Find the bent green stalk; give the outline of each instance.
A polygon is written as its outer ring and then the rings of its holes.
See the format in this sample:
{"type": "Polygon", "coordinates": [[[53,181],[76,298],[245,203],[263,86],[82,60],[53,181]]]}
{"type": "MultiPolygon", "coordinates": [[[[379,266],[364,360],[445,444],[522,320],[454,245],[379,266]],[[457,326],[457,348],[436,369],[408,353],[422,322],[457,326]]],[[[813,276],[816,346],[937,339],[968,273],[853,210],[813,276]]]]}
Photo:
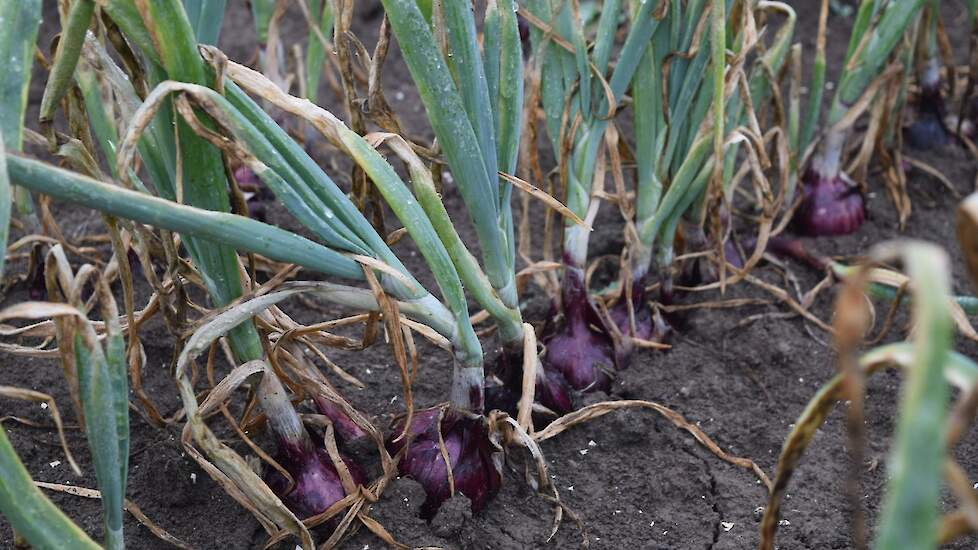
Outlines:
{"type": "Polygon", "coordinates": [[[0,511],[14,529],[34,547],[43,550],[53,550],[67,548],[76,548],[80,550],[97,550],[102,548],[97,544],[40,491],[14,450],[3,428],[0,426],[0,511]]]}
{"type": "MultiPolygon", "coordinates": [[[[470,322],[462,284],[453,262],[427,215],[390,165],[373,147],[329,112],[308,102],[288,96],[254,71],[233,63],[228,66],[228,75],[251,91],[265,95],[286,108],[312,118],[330,140],[360,166],[371,179],[416,243],[433,272],[448,306],[457,321],[457,329],[451,337],[460,369],[467,373],[466,377],[471,382],[475,380],[475,369],[482,369],[482,351],[470,322]]],[[[362,215],[352,204],[301,150],[243,94],[232,97],[236,88],[233,83],[228,83],[229,97],[255,122],[274,139],[279,153],[288,152],[288,158],[299,161],[296,166],[311,166],[302,178],[288,178],[296,185],[304,178],[316,188],[337,208],[338,217],[348,220],[351,229],[382,259],[390,258],[394,265],[404,268],[362,215]]],[[[283,166],[261,143],[265,136],[237,120],[237,116],[228,110],[222,115],[230,129],[262,160],[274,166],[283,166]]],[[[478,392],[467,390],[466,395],[481,395],[481,377],[478,392]]],[[[213,92],[200,88],[196,93],[214,96],[213,92]]],[[[481,408],[481,399],[466,408],[481,408]]],[[[215,96],[210,100],[219,105],[222,100],[215,96]]],[[[458,381],[457,386],[466,385],[458,381]]]]}
{"type": "Polygon", "coordinates": [[[497,168],[511,174],[515,171],[522,122],[523,72],[522,50],[513,0],[493,0],[486,7],[482,56],[478,51],[478,39],[471,10],[463,3],[444,3],[443,8],[448,40],[448,57],[443,59],[423,14],[412,0],[398,1],[384,1],[394,31],[420,93],[433,127],[475,226],[481,249],[484,271],[464,247],[422,167],[412,170],[415,193],[449,251],[461,278],[479,304],[488,311],[499,328],[503,345],[512,350],[522,350],[523,326],[515,289],[515,241],[511,204],[511,185],[497,176],[497,168]]]}
{"type": "MultiPolygon", "coordinates": [[[[37,161],[15,156],[6,156],[12,181],[26,183],[29,189],[46,194],[58,200],[95,209],[111,215],[188,235],[220,242],[238,250],[260,254],[277,261],[292,263],[327,275],[355,281],[363,280],[363,269],[350,258],[298,235],[267,224],[237,215],[203,210],[109,184],[37,161]]],[[[401,308],[409,317],[429,326],[450,340],[456,332],[454,317],[429,295],[422,299],[402,298],[401,308]]],[[[343,287],[335,287],[328,295],[338,304],[375,310],[377,305],[360,292],[343,291],[343,287]]]]}
{"type": "MultiPolygon", "coordinates": [[[[169,191],[171,200],[176,197],[176,182],[180,182],[184,201],[188,204],[216,211],[226,212],[230,210],[227,181],[220,152],[193,132],[184,120],[176,120],[175,137],[167,136],[169,143],[178,143],[182,172],[174,182],[156,182],[159,190],[165,193],[169,191]]],[[[143,28],[147,29],[162,68],[168,78],[198,84],[206,84],[206,72],[198,51],[193,29],[180,0],[163,0],[145,4],[146,11],[139,11],[143,28]]],[[[185,244],[204,281],[211,299],[220,307],[241,296],[242,291],[237,257],[232,249],[218,244],[197,241],[193,238],[185,240],[185,244]]],[[[244,323],[231,332],[229,340],[236,357],[243,362],[260,358],[263,354],[261,343],[253,323],[244,323]]],[[[128,35],[128,29],[121,25],[135,23],[127,19],[118,23],[128,35]]]]}

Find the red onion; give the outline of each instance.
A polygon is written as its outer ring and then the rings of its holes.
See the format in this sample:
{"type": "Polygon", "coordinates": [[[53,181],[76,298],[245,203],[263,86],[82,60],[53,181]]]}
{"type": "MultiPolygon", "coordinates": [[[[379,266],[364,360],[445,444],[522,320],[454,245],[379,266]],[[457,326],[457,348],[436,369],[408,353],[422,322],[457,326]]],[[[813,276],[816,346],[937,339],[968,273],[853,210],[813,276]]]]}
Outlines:
{"type": "Polygon", "coordinates": [[[632,280],[631,299],[632,314],[635,324],[634,333],[629,312],[629,299],[624,295],[609,311],[610,317],[622,334],[645,340],[656,339],[662,339],[665,335],[656,330],[656,324],[653,319],[652,312],[646,302],[646,278],[642,276],[641,280],[632,280]]]}
{"type": "Polygon", "coordinates": [[[803,195],[802,202],[794,216],[793,223],[800,233],[810,236],[820,236],[843,235],[851,233],[860,227],[865,218],[864,200],[858,188],[847,183],[838,174],[833,177],[825,177],[817,170],[810,168],[802,177],[803,195]]]}
{"type": "MultiPolygon", "coordinates": [[[[340,500],[347,496],[340,477],[326,450],[322,448],[315,449],[308,440],[309,445],[282,441],[275,459],[292,477],[295,483],[290,491],[288,480],[273,468],[267,466],[265,479],[269,486],[288,508],[296,514],[301,520],[321,513],[340,500]]],[[[353,461],[346,457],[341,457],[355,484],[360,485],[366,481],[362,471],[353,461]]]]}
{"type": "MultiPolygon", "coordinates": [[[[502,380],[502,385],[487,386],[485,394],[486,398],[486,409],[491,410],[501,410],[508,413],[512,416],[516,416],[520,399],[522,394],[522,383],[523,375],[522,362],[513,361],[497,369],[497,376],[502,380]]],[[[571,390],[563,376],[547,364],[541,363],[538,367],[534,393],[535,401],[558,415],[564,415],[574,410],[571,394],[571,390]]]]}
{"type": "Polygon", "coordinates": [[[337,439],[348,443],[357,440],[366,435],[366,432],[338,407],[324,397],[318,396],[313,399],[317,411],[321,414],[329,418],[332,423],[337,439]]]}
{"type": "Polygon", "coordinates": [[[241,165],[234,170],[234,178],[237,183],[239,188],[244,195],[248,211],[248,216],[253,219],[264,222],[267,222],[267,206],[263,203],[274,200],[274,195],[261,181],[255,173],[245,165],[241,165]]]}
{"type": "MultiPolygon", "coordinates": [[[[491,497],[497,493],[502,483],[501,463],[489,437],[485,419],[482,415],[466,412],[454,407],[425,409],[414,414],[409,430],[410,444],[399,463],[399,471],[401,475],[410,477],[421,484],[426,492],[427,498],[421,509],[422,518],[431,520],[442,503],[452,495],[448,477],[448,472],[439,441],[443,441],[451,468],[455,490],[470,499],[473,513],[481,511],[491,497]]],[[[392,454],[401,451],[407,441],[400,437],[404,430],[403,418],[393,430],[397,436],[389,444],[392,454]]]]}
{"type": "Polygon", "coordinates": [[[917,98],[916,108],[917,112],[917,120],[906,129],[905,136],[907,143],[914,148],[924,150],[946,146],[951,140],[951,135],[945,123],[946,110],[941,88],[940,61],[934,51],[926,59],[920,80],[920,92],[917,98]]]}
{"type": "Polygon", "coordinates": [[[543,339],[547,350],[543,361],[545,372],[549,371],[561,375],[573,389],[581,391],[609,390],[616,365],[614,344],[584,285],[583,271],[568,266],[564,275],[562,293],[563,323],[543,339]]]}
{"type": "MultiPolygon", "coordinates": [[[[266,414],[268,429],[277,441],[278,447],[275,459],[292,477],[295,483],[291,488],[287,480],[277,469],[266,467],[265,479],[275,494],[301,519],[320,514],[347,495],[336,466],[325,449],[316,445],[313,441],[287,396],[281,383],[273,372],[266,372],[261,381],[258,393],[262,408],[266,414]]],[[[339,459],[349,472],[354,484],[362,485],[365,479],[360,468],[348,458],[339,455],[339,459]]]]}
{"type": "Polygon", "coordinates": [[[917,104],[917,120],[907,128],[904,134],[907,143],[915,149],[924,150],[943,147],[951,143],[951,135],[945,124],[945,108],[939,85],[935,88],[923,88],[917,104]]]}

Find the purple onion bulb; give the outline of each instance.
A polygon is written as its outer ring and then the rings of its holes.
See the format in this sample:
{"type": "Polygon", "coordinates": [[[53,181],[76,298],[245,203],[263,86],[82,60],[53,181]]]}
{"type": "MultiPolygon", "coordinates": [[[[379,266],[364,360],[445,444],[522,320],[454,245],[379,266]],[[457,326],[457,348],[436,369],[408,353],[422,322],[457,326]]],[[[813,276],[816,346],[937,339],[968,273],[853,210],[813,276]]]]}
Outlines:
{"type": "Polygon", "coordinates": [[[848,234],[857,230],[865,220],[865,210],[864,199],[858,188],[850,185],[839,176],[827,177],[810,168],[802,178],[803,194],[802,202],[794,216],[793,222],[798,231],[809,236],[831,236],[848,234]]]}
{"type": "MultiPolygon", "coordinates": [[[[440,425],[441,435],[451,468],[455,490],[470,499],[472,513],[478,513],[498,491],[502,483],[501,468],[490,440],[484,417],[449,407],[444,410],[440,425]]],[[[448,471],[439,443],[439,417],[444,409],[434,408],[417,412],[413,417],[409,430],[412,439],[399,464],[399,473],[415,480],[426,490],[427,498],[421,508],[421,514],[424,519],[431,520],[443,502],[452,496],[448,476],[448,471]]],[[[399,438],[404,429],[403,418],[394,430],[395,438],[389,445],[393,454],[404,448],[406,438],[399,438]]]]}
{"type": "Polygon", "coordinates": [[[603,324],[588,295],[584,284],[583,271],[568,266],[564,275],[562,294],[562,304],[564,312],[563,324],[544,339],[547,351],[543,360],[546,369],[559,373],[573,389],[581,391],[607,390],[611,387],[612,375],[616,365],[613,342],[608,334],[603,331],[603,324]]]}

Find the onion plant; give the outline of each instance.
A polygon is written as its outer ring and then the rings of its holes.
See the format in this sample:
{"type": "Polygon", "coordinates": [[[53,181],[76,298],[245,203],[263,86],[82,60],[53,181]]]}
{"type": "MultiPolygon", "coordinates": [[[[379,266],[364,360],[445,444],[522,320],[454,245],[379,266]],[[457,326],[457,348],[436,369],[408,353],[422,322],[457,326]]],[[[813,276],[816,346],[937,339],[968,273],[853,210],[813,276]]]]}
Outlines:
{"type": "MultiPolygon", "coordinates": [[[[41,115],[45,122],[64,112],[73,135],[50,134],[71,170],[26,157],[8,144],[2,155],[10,182],[63,201],[101,211],[112,228],[116,219],[134,241],[162,240],[167,254],[178,257],[174,231],[200,281],[215,310],[183,344],[175,373],[185,413],[184,444],[188,452],[269,530],[288,531],[312,547],[306,523],[313,524],[365,494],[356,463],[337,453],[329,435],[323,448],[311,437],[284,389],[289,384],[278,368],[253,320],[277,301],[309,291],[340,305],[382,314],[397,355],[405,317],[452,351],[454,369],[447,403],[413,413],[410,403],[381,456],[399,458],[399,471],[420,481],[429,495],[423,511],[428,517],[455,491],[466,495],[477,512],[499,488],[502,480],[497,435],[485,416],[484,352],[470,320],[467,297],[471,297],[493,320],[508,364],[502,374],[509,391],[523,390],[520,419],[506,424],[525,429],[532,394],[557,413],[571,409],[564,383],[585,388],[601,377],[594,369],[614,356],[603,340],[582,344],[573,338],[595,333],[586,324],[595,311],[583,283],[588,233],[581,220],[594,220],[590,191],[607,127],[663,17],[651,1],[635,4],[627,37],[611,70],[616,24],[629,6],[608,0],[598,20],[598,41],[588,49],[570,2],[560,6],[535,0],[523,7],[558,34],[536,35],[537,50],[555,62],[545,66],[544,106],[552,141],[568,179],[569,223],[566,229],[564,309],[573,322],[563,352],[557,335],[550,340],[549,362],[591,347],[599,353],[569,370],[538,368],[534,329],[522,320],[516,288],[515,243],[511,197],[523,124],[523,56],[514,0],[489,1],[479,37],[475,14],[468,3],[383,0],[387,17],[424,104],[442,159],[453,175],[477,234],[481,259],[469,253],[441,199],[429,168],[405,139],[391,134],[359,135],[326,109],[285,92],[270,78],[229,60],[205,40],[216,37],[217,22],[204,16],[222,4],[203,0],[100,0],[76,0],[71,4],[45,92],[41,115]],[[414,241],[436,281],[440,298],[423,286],[335,181],[258,105],[259,101],[305,120],[367,176],[414,241]],[[264,481],[206,426],[205,420],[238,387],[247,383],[254,389],[278,448],[264,481]],[[232,214],[233,166],[247,167],[309,233],[309,238],[249,218],[237,200],[232,214]],[[236,253],[249,252],[316,271],[337,281],[303,284],[275,293],[260,293],[236,253]],[[192,360],[224,336],[238,366],[200,404],[188,371],[192,360]],[[89,30],[96,10],[124,40],[109,40],[89,30]],[[376,148],[386,146],[408,169],[410,187],[376,148]],[[98,158],[93,142],[111,165],[107,176],[93,159],[98,158]],[[559,119],[569,114],[574,130],[560,128],[559,119]],[[79,89],[87,121],[81,118],[75,86],[79,89]]],[[[702,94],[714,119],[703,139],[716,150],[723,147],[725,3],[713,4],[710,59],[714,95],[702,94]]],[[[329,386],[312,380],[320,393],[312,397],[330,433],[359,415],[349,406],[339,406],[329,386]]],[[[86,405],[85,414],[100,418],[118,410],[120,401],[104,399],[86,405]]],[[[147,279],[157,278],[146,252],[140,257],[147,279]]],[[[258,22],[270,8],[269,2],[253,2],[258,22]]],[[[105,354],[115,358],[119,342],[110,337],[105,354]]],[[[127,265],[124,247],[114,247],[116,263],[127,265]]],[[[104,435],[88,434],[92,444],[104,448],[104,435]]],[[[370,486],[369,496],[379,494],[384,483],[370,486]]],[[[326,28],[327,9],[323,1],[320,20],[326,28]]],[[[106,525],[115,537],[116,514],[106,525]]],[[[126,304],[132,328],[131,291],[126,304]]]]}
{"type": "MultiPolygon", "coordinates": [[[[619,196],[620,207],[628,219],[626,234],[628,250],[619,304],[610,311],[610,320],[597,312],[584,286],[588,236],[586,229],[568,225],[564,231],[563,255],[564,267],[561,302],[565,323],[545,339],[548,346],[547,366],[563,374],[576,389],[607,389],[613,368],[626,365],[629,342],[663,338],[668,326],[644,305],[654,255],[663,275],[661,287],[663,301],[671,300],[673,242],[682,219],[692,220],[687,236],[697,247],[707,244],[701,227],[707,212],[719,213],[730,200],[734,171],[745,134],[757,134],[753,108],[770,98],[769,80],[783,65],[794,22],[792,9],[778,2],[762,2],[760,9],[785,12],[790,16],[751,75],[748,90],[739,90],[741,68],[753,50],[756,40],[753,3],[700,2],[658,4],[606,2],[602,9],[591,54],[584,40],[584,26],[570,4],[528,3],[537,27],[532,33],[542,69],[542,101],[551,141],[567,191],[568,206],[588,222],[594,221],[599,203],[592,190],[605,175],[595,170],[603,147],[614,148],[605,133],[614,108],[630,85],[635,130],[636,194],[634,205],[619,196]],[[630,16],[629,32],[607,80],[612,39],[623,10],[630,16]]],[[[727,258],[736,264],[732,247],[727,258]]]]}
{"type": "MultiPolygon", "coordinates": [[[[729,140],[725,132],[750,132],[756,125],[753,111],[770,99],[770,80],[783,66],[794,27],[794,10],[779,2],[761,2],[756,9],[785,13],[787,17],[764,54],[757,59],[746,90],[728,90],[727,81],[736,82],[737,67],[715,57],[717,50],[728,50],[741,59],[751,54],[753,37],[743,23],[754,14],[748,9],[739,20],[712,21],[718,14],[710,4],[700,3],[673,3],[651,41],[631,84],[636,153],[636,194],[633,231],[625,235],[629,245],[627,271],[631,278],[630,288],[622,289],[623,298],[610,314],[623,333],[641,338],[660,337],[667,327],[659,319],[655,324],[647,307],[645,294],[654,255],[660,270],[660,302],[672,301],[673,246],[682,219],[689,220],[683,235],[688,246],[695,250],[708,244],[702,224],[710,207],[724,218],[718,241],[724,241],[730,225],[729,209],[723,206],[731,203],[741,140],[729,140]],[[718,159],[722,159],[722,204],[710,206],[710,184],[718,159]],[[716,139],[727,141],[716,156],[716,139]],[[713,32],[704,32],[709,22],[713,32]],[[724,25],[719,29],[710,22],[724,25]]],[[[744,265],[737,249],[727,240],[724,259],[739,268],[744,265]]]]}
{"type": "Polygon", "coordinates": [[[945,145],[949,140],[949,134],[945,125],[946,109],[943,96],[941,73],[941,61],[938,46],[939,18],[940,2],[930,1],[921,11],[922,21],[917,33],[918,52],[918,81],[919,91],[916,101],[917,120],[907,129],[906,135],[909,146],[919,149],[928,149],[945,145]]]}
{"type": "Polygon", "coordinates": [[[576,390],[608,390],[613,370],[625,359],[616,347],[606,319],[597,310],[585,286],[584,270],[586,266],[590,224],[594,221],[599,203],[592,195],[597,163],[605,143],[606,130],[635,73],[656,30],[662,28],[662,4],[642,2],[636,4],[625,40],[612,67],[611,59],[620,18],[627,16],[631,6],[617,0],[603,2],[592,48],[586,41],[584,24],[575,2],[550,2],[543,0],[530,0],[525,3],[526,14],[536,22],[530,33],[534,54],[541,69],[541,101],[550,142],[556,158],[568,208],[585,221],[584,225],[569,222],[564,225],[562,257],[563,269],[559,304],[562,323],[543,339],[548,349],[544,364],[545,370],[563,378],[576,390]]]}
{"type": "MultiPolygon", "coordinates": [[[[857,230],[865,218],[863,199],[859,191],[850,181],[842,169],[843,158],[853,122],[848,115],[851,109],[880,76],[894,48],[912,22],[925,0],[894,1],[890,0],[862,0],[858,11],[843,64],[843,71],[832,98],[825,123],[825,134],[816,153],[802,176],[802,201],[795,215],[795,224],[800,232],[814,236],[846,234],[857,230]]],[[[814,122],[819,116],[824,85],[824,38],[817,53],[811,87],[812,93],[804,126],[794,140],[796,155],[806,151],[813,135],[814,122]]]]}
{"type": "MultiPolygon", "coordinates": [[[[134,182],[129,166],[133,148],[136,144],[156,190],[171,200],[166,200],[81,178],[78,174],[60,171],[49,166],[20,158],[11,158],[10,172],[19,172],[14,181],[30,180],[44,188],[43,180],[61,187],[50,194],[92,206],[108,213],[183,232],[183,240],[214,301],[220,306],[241,294],[237,257],[230,246],[244,244],[247,249],[260,249],[274,257],[270,249],[277,248],[303,263],[319,264],[319,269],[341,277],[362,279],[364,273],[352,259],[292,234],[269,227],[266,236],[256,239],[255,222],[220,212],[228,209],[228,193],[221,153],[196,133],[212,123],[199,121],[191,109],[175,122],[179,140],[171,133],[171,102],[163,90],[155,96],[168,107],[156,113],[144,110],[143,127],[121,142],[113,142],[111,132],[104,132],[102,147],[108,157],[117,157],[121,166],[114,171],[130,184],[145,191],[141,182],[134,182]],[[186,203],[212,208],[200,211],[170,201],[179,197],[186,203]],[[178,208],[168,216],[160,204],[178,208]],[[173,157],[179,141],[180,163],[173,157]],[[183,174],[177,174],[175,168],[183,164],[183,174]],[[167,222],[154,223],[163,216],[167,222]]],[[[204,82],[205,70],[181,4],[174,2],[156,3],[149,9],[139,12],[132,3],[116,2],[106,6],[106,11],[137,45],[161,44],[160,49],[145,49],[145,73],[163,79],[167,63],[185,80],[204,82]],[[156,34],[153,41],[143,40],[149,33],[156,34]]],[[[369,254],[366,244],[348,230],[343,231],[342,221],[333,222],[342,232],[338,233],[322,220],[337,219],[336,211],[354,223],[363,218],[328,178],[321,176],[330,188],[320,194],[339,203],[339,207],[327,207],[308,190],[308,185],[291,170],[285,174],[294,178],[310,204],[298,205],[296,192],[280,184],[281,178],[273,179],[288,205],[303,209],[299,218],[314,225],[314,230],[346,249],[369,254]],[[317,207],[316,218],[310,222],[311,209],[317,207]]],[[[249,319],[231,332],[230,343],[239,361],[250,361],[262,357],[262,346],[249,319]]],[[[416,296],[442,320],[452,317],[441,304],[409,280],[399,290],[416,296]]],[[[104,78],[113,82],[121,108],[137,95],[125,78],[104,78]]],[[[73,75],[78,54],[70,56],[58,52],[52,73],[73,75]]],[[[54,105],[68,87],[62,80],[49,82],[47,96],[54,105]]],[[[279,168],[286,163],[264,138],[257,145],[265,156],[272,155],[279,168]]],[[[262,112],[258,123],[275,127],[280,144],[289,138],[262,112]]],[[[383,245],[382,253],[393,256],[373,230],[366,237],[369,243],[383,245]]],[[[239,100],[243,100],[253,114],[261,110],[238,89],[239,100]]],[[[239,122],[253,135],[261,134],[235,110],[239,122]]],[[[452,335],[455,331],[433,319],[429,323],[452,335]]],[[[110,73],[111,58],[101,55],[104,73],[110,73]]],[[[86,23],[65,30],[85,34],[86,23]]],[[[92,50],[101,47],[91,39],[85,45],[92,50]]],[[[304,156],[305,169],[315,164],[304,156]]],[[[128,116],[141,116],[129,106],[128,116]]],[[[187,101],[176,100],[178,107],[187,101]]]]}
{"type": "MultiPolygon", "coordinates": [[[[961,140],[973,139],[975,135],[975,123],[972,103],[978,70],[973,61],[969,63],[967,80],[963,90],[958,84],[959,73],[952,63],[953,52],[941,18],[940,3],[931,1],[922,10],[911,46],[913,50],[907,53],[907,65],[916,71],[915,121],[904,130],[905,142],[915,149],[924,150],[943,147],[953,142],[955,137],[961,140]],[[941,73],[946,62],[946,80],[941,73]]],[[[969,0],[963,3],[972,33],[969,55],[970,60],[976,46],[974,38],[975,26],[978,19],[978,2],[969,0]]],[[[909,70],[905,80],[909,81],[914,72],[909,70]]]]}
{"type": "MultiPolygon", "coordinates": [[[[405,315],[431,327],[450,343],[457,359],[449,409],[442,414],[421,413],[415,419],[402,467],[407,474],[422,468],[446,471],[441,455],[424,451],[433,441],[461,439],[466,444],[450,457],[456,488],[469,496],[478,509],[499,486],[500,474],[483,420],[483,352],[471,326],[462,285],[492,314],[507,345],[521,344],[526,333],[516,303],[509,187],[500,182],[495,165],[515,172],[515,153],[519,139],[522,76],[519,36],[512,4],[504,3],[488,11],[486,67],[496,67],[483,71],[471,12],[446,6],[444,15],[457,59],[473,63],[456,67],[456,71],[478,66],[482,89],[457,91],[445,63],[429,63],[435,40],[403,40],[402,50],[422,63],[412,65],[419,86],[431,98],[436,89],[453,112],[431,109],[429,114],[457,180],[472,183],[465,188],[484,243],[486,274],[460,241],[424,166],[406,149],[391,146],[410,163],[414,195],[374,147],[325,110],[286,94],[261,75],[223,59],[215,49],[200,57],[186,11],[176,0],[137,6],[129,0],[108,1],[103,8],[143,57],[142,76],[156,86],[140,105],[130,82],[110,76],[117,71],[97,40],[82,41],[86,61],[111,89],[121,111],[133,120],[125,135],[114,142],[111,130],[100,132],[101,149],[115,160],[114,174],[131,190],[15,155],[8,156],[10,179],[39,192],[143,224],[178,232],[214,303],[220,307],[242,294],[235,248],[298,264],[341,279],[363,281],[369,269],[405,315]],[[408,230],[434,273],[445,302],[436,299],[418,283],[338,186],[255,102],[246,91],[306,119],[364,170],[408,230]],[[221,148],[228,157],[249,167],[320,243],[231,213],[221,148]],[[158,197],[131,170],[138,153],[158,197]],[[471,125],[480,125],[481,145],[471,125]],[[471,459],[470,445],[482,450],[471,459]]],[[[261,358],[261,344],[251,320],[244,319],[228,334],[232,349],[241,364],[261,358]]],[[[412,2],[387,6],[395,34],[416,25],[430,36],[430,26],[412,2]]],[[[371,291],[352,287],[328,294],[337,303],[375,311],[382,307],[371,291]]],[[[305,492],[305,503],[292,501],[296,513],[320,512],[337,500],[305,492]]],[[[427,487],[433,510],[450,492],[452,476],[433,477],[427,487]]],[[[73,75],[79,54],[57,56],[53,73],[73,75]]],[[[56,105],[71,83],[49,83],[51,105],[56,105]]],[[[257,391],[271,408],[266,390],[278,388],[265,370],[257,391]]],[[[97,109],[88,109],[95,128],[107,127],[97,109]]],[[[206,438],[207,431],[193,431],[195,438],[206,438]]],[[[73,27],[84,35],[87,23],[73,27]]],[[[210,458],[221,464],[218,450],[210,458]]]]}
{"type": "MultiPolygon", "coordinates": [[[[475,227],[482,256],[481,265],[457,236],[432,184],[419,185],[419,177],[414,177],[415,192],[449,251],[465,287],[495,323],[503,352],[495,373],[503,384],[489,388],[490,406],[512,411],[525,386],[523,364],[537,364],[536,354],[525,355],[528,338],[536,339],[531,327],[523,322],[516,292],[516,249],[511,201],[512,187],[509,175],[515,174],[523,119],[523,59],[519,26],[514,12],[518,6],[512,0],[489,1],[485,13],[481,53],[472,9],[463,2],[434,3],[430,19],[413,1],[384,2],[390,23],[419,91],[437,140],[475,227]],[[439,31],[446,35],[442,52],[435,37],[439,31]]],[[[566,382],[552,371],[535,367],[534,394],[540,404],[559,415],[573,408],[566,382]]],[[[445,422],[457,430],[464,426],[447,416],[445,422]]],[[[580,218],[571,215],[572,224],[580,224],[580,218]]],[[[465,430],[483,430],[472,424],[465,430]]]]}

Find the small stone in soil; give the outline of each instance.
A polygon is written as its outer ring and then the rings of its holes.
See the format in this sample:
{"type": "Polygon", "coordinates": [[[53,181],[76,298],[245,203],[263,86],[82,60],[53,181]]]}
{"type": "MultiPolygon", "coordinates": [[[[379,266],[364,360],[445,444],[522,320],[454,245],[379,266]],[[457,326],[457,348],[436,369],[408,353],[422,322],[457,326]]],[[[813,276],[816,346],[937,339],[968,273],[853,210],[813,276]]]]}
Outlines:
{"type": "Polygon", "coordinates": [[[394,502],[403,502],[405,507],[410,509],[407,514],[417,516],[420,514],[420,507],[426,499],[426,495],[423,487],[413,479],[402,477],[394,480],[389,488],[385,492],[384,496],[394,502]]]}
{"type": "Polygon", "coordinates": [[[434,533],[440,537],[447,539],[452,539],[457,537],[468,520],[472,518],[471,509],[471,503],[469,499],[463,495],[457,494],[443,503],[431,523],[431,527],[434,533]]]}
{"type": "Polygon", "coordinates": [[[759,522],[762,518],[765,511],[765,509],[763,506],[759,506],[753,510],[753,516],[755,520],[759,522]]]}

